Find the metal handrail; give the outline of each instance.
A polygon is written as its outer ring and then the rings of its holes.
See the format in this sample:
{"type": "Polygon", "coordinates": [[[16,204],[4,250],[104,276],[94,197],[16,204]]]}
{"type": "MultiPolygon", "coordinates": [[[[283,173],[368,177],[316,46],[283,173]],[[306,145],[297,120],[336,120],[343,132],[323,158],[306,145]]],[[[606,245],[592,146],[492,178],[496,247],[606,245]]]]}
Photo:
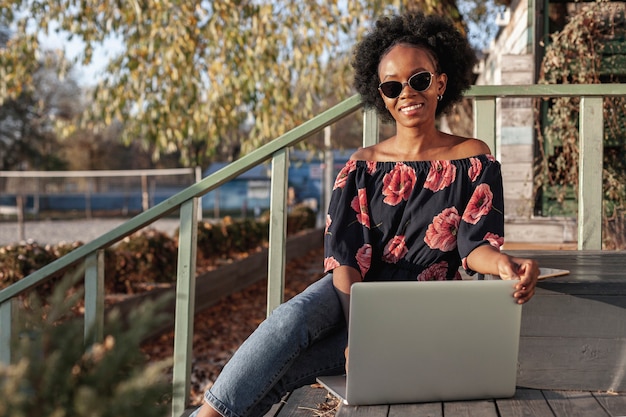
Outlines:
{"type": "MultiPolygon", "coordinates": [[[[178,209],[180,218],[176,302],[172,416],[180,416],[184,410],[189,396],[194,305],[195,267],[199,197],[267,160],[272,160],[270,227],[268,273],[268,312],[280,303],[283,298],[286,230],[286,195],[288,164],[288,149],[317,132],[360,109],[362,105],[359,96],[353,96],[173,196],[35,272],[0,292],[0,362],[11,363],[11,341],[14,299],[29,289],[48,281],[51,277],[84,261],[85,275],[85,337],[94,337],[89,342],[101,340],[103,336],[104,308],[104,249],[178,209]]],[[[601,170],[596,169],[602,163],[602,98],[608,96],[626,96],[626,84],[585,85],[474,86],[465,95],[474,100],[474,136],[483,139],[495,153],[497,149],[496,119],[497,99],[504,97],[550,97],[581,96],[580,126],[581,158],[579,197],[579,249],[601,249],[599,220],[601,215],[601,170]]],[[[364,112],[363,143],[368,146],[378,141],[378,120],[372,109],[364,112]]]]}

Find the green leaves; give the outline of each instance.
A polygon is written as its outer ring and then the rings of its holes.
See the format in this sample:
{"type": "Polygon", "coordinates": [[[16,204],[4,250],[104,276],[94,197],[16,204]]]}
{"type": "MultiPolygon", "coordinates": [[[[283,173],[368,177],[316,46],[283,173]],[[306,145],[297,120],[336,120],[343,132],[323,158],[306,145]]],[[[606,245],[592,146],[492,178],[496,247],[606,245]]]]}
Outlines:
{"type": "Polygon", "coordinates": [[[70,274],[59,282],[51,296],[45,302],[34,296],[21,301],[15,333],[21,336],[15,339],[15,364],[0,366],[0,416],[29,416],[34,415],[80,417],[95,416],[106,417],[140,415],[145,416],[164,416],[168,408],[167,398],[173,389],[166,373],[171,361],[149,362],[139,347],[145,338],[170,318],[163,311],[166,300],[162,298],[155,302],[146,301],[124,318],[116,309],[108,316],[104,341],[86,347],[82,342],[84,335],[83,321],[77,318],[74,311],[78,309],[77,302],[83,295],[82,291],[74,285],[81,271],[76,271],[76,275],[70,274]],[[133,323],[130,328],[124,323],[133,323]]]}
{"type": "Polygon", "coordinates": [[[36,65],[38,44],[32,28],[46,30],[56,24],[74,38],[84,42],[84,49],[78,59],[83,65],[92,61],[94,48],[110,36],[122,39],[125,52],[111,60],[101,81],[93,90],[93,103],[83,115],[82,126],[108,125],[120,118],[125,127],[123,137],[126,143],[139,140],[156,144],[162,152],[176,147],[188,158],[185,150],[189,143],[204,143],[207,152],[223,139],[232,136],[242,137],[244,150],[253,148],[279,135],[312,115],[323,104],[323,98],[331,92],[346,93],[351,80],[343,78],[339,84],[327,85],[325,70],[327,63],[346,53],[361,29],[355,30],[355,17],[367,18],[368,2],[350,2],[350,13],[336,1],[302,2],[258,2],[238,0],[180,2],[172,0],[154,2],[84,1],[61,0],[32,2],[18,1],[5,2],[18,12],[4,16],[18,26],[8,46],[0,50],[0,101],[16,97],[32,84],[29,77],[36,65]]]}
{"type": "MultiPolygon", "coordinates": [[[[338,0],[290,1],[250,0],[190,1],[42,0],[38,1],[2,0],[13,13],[5,13],[4,22],[16,24],[17,30],[8,47],[0,50],[0,101],[16,96],[31,85],[29,77],[37,60],[37,43],[32,31],[60,27],[75,40],[81,41],[85,46],[76,60],[83,64],[95,61],[94,50],[107,39],[120,39],[124,52],[112,58],[97,85],[91,89],[92,103],[85,109],[80,127],[102,128],[115,122],[122,122],[124,143],[140,141],[155,145],[160,152],[179,150],[185,163],[206,165],[207,161],[192,160],[213,152],[225,142],[238,142],[243,153],[253,149],[289,130],[328,106],[330,101],[341,100],[351,94],[350,56],[352,47],[373,20],[381,14],[406,9],[400,0],[390,4],[381,0],[356,0],[345,3],[338,0]]],[[[453,1],[428,0],[420,2],[428,11],[456,11],[453,1]]]]}

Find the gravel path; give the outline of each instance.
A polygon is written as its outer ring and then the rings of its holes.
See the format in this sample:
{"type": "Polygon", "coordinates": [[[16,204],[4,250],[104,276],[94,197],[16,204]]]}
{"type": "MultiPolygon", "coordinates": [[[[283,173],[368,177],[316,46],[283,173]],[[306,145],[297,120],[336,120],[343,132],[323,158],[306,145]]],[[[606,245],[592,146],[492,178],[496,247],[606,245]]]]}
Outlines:
{"type": "MultiPolygon", "coordinates": [[[[123,218],[112,218],[110,219],[97,219],[57,220],[29,221],[24,224],[24,231],[23,240],[33,240],[42,245],[49,244],[55,244],[61,242],[74,242],[79,241],[86,243],[96,238],[118,226],[129,219],[123,218]]],[[[20,242],[20,231],[17,222],[0,222],[0,246],[16,243],[20,242]]],[[[159,220],[153,224],[153,228],[155,228],[174,237],[180,220],[164,218],[159,220]]]]}

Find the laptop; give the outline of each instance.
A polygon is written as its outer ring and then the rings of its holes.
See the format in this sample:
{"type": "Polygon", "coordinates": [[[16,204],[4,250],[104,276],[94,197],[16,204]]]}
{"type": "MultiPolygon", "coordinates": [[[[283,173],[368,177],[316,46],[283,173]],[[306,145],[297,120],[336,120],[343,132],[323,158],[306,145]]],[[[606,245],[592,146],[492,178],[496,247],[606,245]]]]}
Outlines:
{"type": "Polygon", "coordinates": [[[347,375],[318,377],[318,382],[347,405],[369,405],[481,399],[513,397],[516,388],[517,362],[522,307],[512,297],[515,281],[495,280],[462,280],[458,281],[409,282],[371,282],[354,284],[351,289],[350,320],[348,340],[350,349],[347,375]]]}

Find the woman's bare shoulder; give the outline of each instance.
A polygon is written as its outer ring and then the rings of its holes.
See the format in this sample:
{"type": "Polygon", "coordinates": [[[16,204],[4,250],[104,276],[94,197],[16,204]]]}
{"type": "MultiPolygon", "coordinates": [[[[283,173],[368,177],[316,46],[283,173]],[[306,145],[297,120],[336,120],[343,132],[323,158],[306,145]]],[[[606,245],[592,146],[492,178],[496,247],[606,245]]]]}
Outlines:
{"type": "Polygon", "coordinates": [[[350,160],[376,161],[395,161],[428,160],[443,159],[447,160],[462,159],[485,154],[490,154],[489,146],[483,141],[476,139],[457,136],[446,134],[441,143],[447,143],[435,149],[434,152],[426,152],[423,154],[414,154],[406,155],[398,153],[391,140],[386,140],[371,146],[359,148],[350,156],[350,160]]]}
{"type": "Polygon", "coordinates": [[[491,150],[487,144],[481,140],[473,138],[459,138],[459,141],[457,145],[455,151],[458,159],[479,155],[486,154],[490,154],[491,150]]]}
{"type": "Polygon", "coordinates": [[[367,147],[363,148],[363,147],[359,148],[351,155],[350,160],[361,160],[368,161],[375,160],[376,151],[375,149],[376,145],[375,145],[367,147]]]}

